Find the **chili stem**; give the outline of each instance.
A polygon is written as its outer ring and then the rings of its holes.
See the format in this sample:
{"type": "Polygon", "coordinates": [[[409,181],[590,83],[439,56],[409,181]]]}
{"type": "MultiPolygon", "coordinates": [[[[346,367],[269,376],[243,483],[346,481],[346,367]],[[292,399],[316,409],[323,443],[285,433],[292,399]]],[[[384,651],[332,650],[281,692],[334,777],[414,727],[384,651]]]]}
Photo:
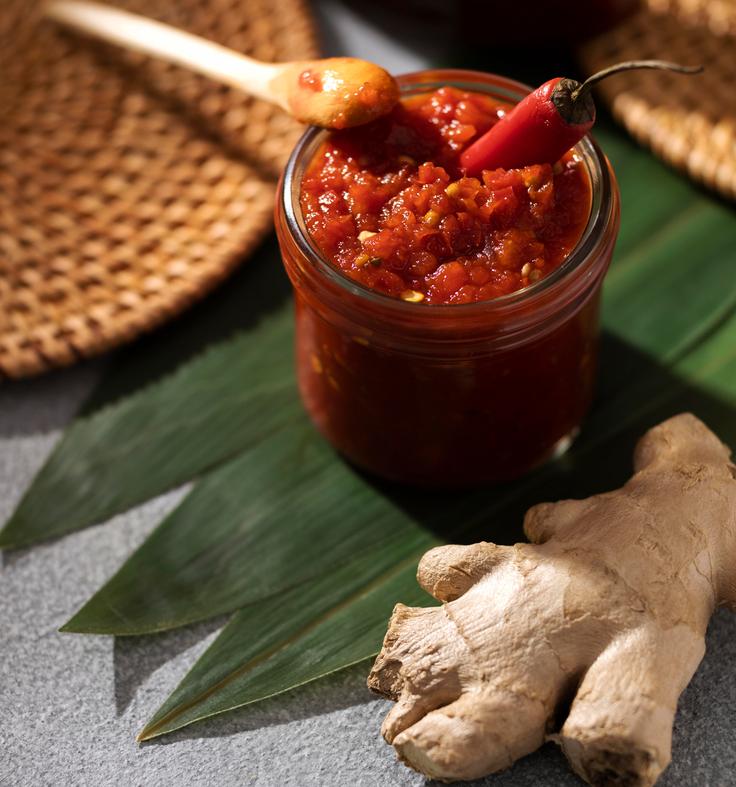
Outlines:
{"type": "Polygon", "coordinates": [[[573,102],[591,89],[592,85],[613,74],[625,71],[639,69],[647,69],[666,70],[686,74],[696,74],[703,71],[703,66],[685,66],[667,61],[657,60],[636,60],[623,62],[604,69],[587,78],[582,84],[571,93],[571,98],[573,102]]]}

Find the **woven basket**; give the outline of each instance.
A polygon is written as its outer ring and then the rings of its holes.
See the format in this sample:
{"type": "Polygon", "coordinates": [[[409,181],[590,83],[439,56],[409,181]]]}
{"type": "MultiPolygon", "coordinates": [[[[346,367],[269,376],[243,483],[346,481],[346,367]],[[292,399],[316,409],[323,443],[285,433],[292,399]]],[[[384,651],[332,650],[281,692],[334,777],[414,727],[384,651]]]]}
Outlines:
{"type": "MultiPolygon", "coordinates": [[[[23,377],[103,352],[162,323],[208,292],[252,250],[270,229],[275,181],[301,129],[280,110],[189,72],[68,33],[41,19],[37,0],[5,0],[0,9],[0,357],[0,377],[23,377]]],[[[263,60],[290,60],[317,56],[313,26],[302,0],[118,0],[118,5],[194,32],[263,60]]]]}
{"type": "Polygon", "coordinates": [[[732,0],[644,0],[640,11],[627,19],[614,29],[590,42],[580,53],[588,74],[622,59],[658,58],[705,66],[704,73],[693,78],[655,72],[630,72],[602,82],[599,89],[615,115],[639,141],[650,146],[657,155],[727,198],[736,199],[736,2],[732,0]]]}

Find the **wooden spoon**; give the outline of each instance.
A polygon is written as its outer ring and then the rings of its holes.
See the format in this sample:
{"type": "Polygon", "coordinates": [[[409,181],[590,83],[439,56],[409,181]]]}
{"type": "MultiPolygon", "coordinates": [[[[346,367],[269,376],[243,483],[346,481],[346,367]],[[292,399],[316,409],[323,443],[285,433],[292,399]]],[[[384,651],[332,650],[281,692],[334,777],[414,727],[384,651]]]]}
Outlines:
{"type": "Polygon", "coordinates": [[[97,3],[78,0],[54,0],[45,7],[46,16],[67,26],[128,48],[175,63],[278,105],[302,122],[329,128],[345,128],[363,124],[389,112],[399,99],[398,87],[393,77],[377,65],[360,59],[344,57],[282,63],[265,63],[246,56],[208,40],[151,19],[97,3]]]}

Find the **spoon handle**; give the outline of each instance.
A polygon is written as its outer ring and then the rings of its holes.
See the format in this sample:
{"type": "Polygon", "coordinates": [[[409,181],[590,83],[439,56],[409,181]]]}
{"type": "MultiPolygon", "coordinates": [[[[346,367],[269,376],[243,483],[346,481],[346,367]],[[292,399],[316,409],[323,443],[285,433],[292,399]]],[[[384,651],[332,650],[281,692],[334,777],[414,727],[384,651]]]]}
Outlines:
{"type": "Polygon", "coordinates": [[[279,92],[271,87],[272,80],[282,72],[284,65],[264,63],[208,40],[154,20],[109,6],[85,0],[53,0],[44,8],[46,16],[66,26],[127,48],[180,65],[283,107],[284,102],[279,92]]]}

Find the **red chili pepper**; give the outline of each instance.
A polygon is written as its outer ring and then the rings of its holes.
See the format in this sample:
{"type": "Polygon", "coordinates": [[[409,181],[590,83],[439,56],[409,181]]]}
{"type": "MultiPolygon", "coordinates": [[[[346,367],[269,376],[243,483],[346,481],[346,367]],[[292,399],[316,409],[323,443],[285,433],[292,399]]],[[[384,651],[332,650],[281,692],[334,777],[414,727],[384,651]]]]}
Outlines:
{"type": "Polygon", "coordinates": [[[620,63],[600,71],[581,83],[567,78],[553,78],[528,95],[486,133],[470,145],[461,155],[460,163],[468,175],[478,175],[483,169],[517,168],[533,164],[554,163],[586,135],[595,122],[595,108],[590,90],[593,84],[613,74],[632,69],[659,69],[691,74],[702,72],[702,66],[688,67],[659,60],[643,60],[620,63]]]}

